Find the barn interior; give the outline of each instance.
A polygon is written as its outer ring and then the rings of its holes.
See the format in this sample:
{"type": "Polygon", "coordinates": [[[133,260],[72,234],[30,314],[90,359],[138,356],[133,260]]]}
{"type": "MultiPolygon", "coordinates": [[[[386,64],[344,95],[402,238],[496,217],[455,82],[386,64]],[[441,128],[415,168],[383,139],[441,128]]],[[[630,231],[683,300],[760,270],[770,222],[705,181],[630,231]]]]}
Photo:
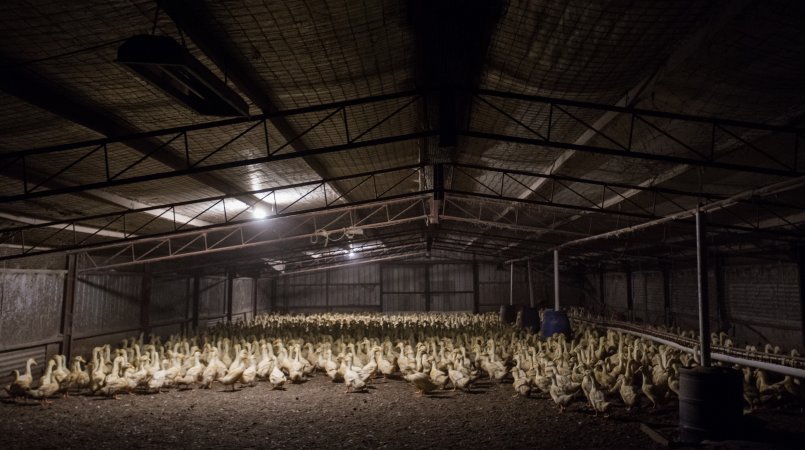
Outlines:
{"type": "Polygon", "coordinates": [[[791,0],[571,0],[260,1],[124,0],[81,2],[14,0],[0,4],[0,382],[1,448],[103,445],[396,448],[413,446],[621,448],[716,445],[796,447],[805,437],[805,240],[805,90],[801,89],[805,67],[805,3],[791,0]]]}

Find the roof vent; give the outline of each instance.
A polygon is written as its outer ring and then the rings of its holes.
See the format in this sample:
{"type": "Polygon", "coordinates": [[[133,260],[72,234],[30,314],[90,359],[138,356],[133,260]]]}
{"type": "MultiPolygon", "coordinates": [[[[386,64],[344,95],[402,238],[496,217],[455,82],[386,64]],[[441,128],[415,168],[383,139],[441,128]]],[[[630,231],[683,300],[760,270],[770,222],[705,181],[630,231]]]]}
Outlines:
{"type": "Polygon", "coordinates": [[[248,116],[248,106],[244,100],[175,40],[166,36],[138,35],[126,40],[119,48],[116,62],[124,65],[146,80],[201,114],[216,116],[248,116]]]}

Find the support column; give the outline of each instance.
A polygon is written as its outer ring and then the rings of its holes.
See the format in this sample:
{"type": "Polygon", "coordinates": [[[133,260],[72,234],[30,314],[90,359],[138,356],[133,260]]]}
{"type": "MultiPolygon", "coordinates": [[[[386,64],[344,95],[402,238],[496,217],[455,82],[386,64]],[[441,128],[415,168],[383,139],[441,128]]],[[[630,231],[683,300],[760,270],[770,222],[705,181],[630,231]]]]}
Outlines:
{"type": "Polygon", "coordinates": [[[226,292],[226,319],[228,323],[231,323],[233,318],[233,292],[234,272],[228,269],[227,273],[226,292]]]}
{"type": "Polygon", "coordinates": [[[664,265],[662,268],[663,296],[665,326],[671,326],[671,306],[670,283],[670,271],[668,267],[664,265]]]}
{"type": "Polygon", "coordinates": [[[510,263],[510,285],[509,294],[510,306],[514,305],[513,304],[514,282],[514,262],[510,263]]]}
{"type": "Polygon", "coordinates": [[[201,277],[200,273],[196,272],[193,276],[192,299],[192,328],[195,332],[199,326],[199,314],[200,292],[200,281],[201,277]]]}
{"type": "Polygon", "coordinates": [[[69,362],[72,357],[71,353],[73,328],[73,319],[77,263],[75,254],[67,254],[67,272],[62,304],[61,327],[62,341],[60,347],[60,353],[66,356],[69,362]]]}
{"type": "Polygon", "coordinates": [[[703,213],[697,209],[696,216],[697,269],[697,278],[699,309],[699,321],[701,364],[704,367],[710,367],[710,343],[709,304],[708,275],[708,271],[706,253],[706,231],[703,213]]]}
{"type": "Polygon", "coordinates": [[[152,277],[149,266],[145,265],[143,272],[142,285],[142,297],[140,311],[140,327],[143,334],[147,336],[151,333],[150,320],[150,309],[152,285],[152,277]]]}
{"type": "Polygon", "coordinates": [[[330,306],[329,294],[330,288],[330,270],[328,269],[329,270],[325,270],[325,309],[328,313],[329,312],[331,311],[330,306]]]}
{"type": "Polygon", "coordinates": [[[258,285],[259,273],[255,275],[254,274],[252,286],[252,319],[256,318],[258,312],[257,301],[257,295],[258,291],[257,287],[258,285]]]}
{"type": "Polygon", "coordinates": [[[554,250],[554,305],[554,310],[559,311],[560,309],[560,302],[559,265],[559,254],[558,250],[554,250]]]}
{"type": "Polygon", "coordinates": [[[603,266],[599,273],[599,300],[601,307],[602,312],[606,310],[605,295],[605,272],[603,266]]]}
{"type": "Polygon", "coordinates": [[[425,264],[425,271],[424,275],[425,281],[425,311],[428,312],[431,310],[431,305],[430,272],[430,264],[425,264]]]}
{"type": "Polygon", "coordinates": [[[534,300],[533,283],[532,279],[531,262],[530,258],[527,262],[527,275],[529,294],[529,304],[531,308],[535,308],[534,300]]]}
{"type": "Polygon", "coordinates": [[[472,267],[473,275],[473,314],[480,314],[480,294],[479,271],[479,266],[474,254],[473,255],[473,263],[472,267]]]}
{"type": "Polygon", "coordinates": [[[726,301],[723,262],[723,257],[716,257],[714,266],[715,280],[716,302],[718,314],[719,326],[719,331],[729,331],[731,327],[731,321],[727,303],[726,301]]]}
{"type": "Polygon", "coordinates": [[[797,248],[798,282],[799,297],[800,301],[801,315],[801,325],[802,341],[805,345],[805,246],[797,248]]]}
{"type": "Polygon", "coordinates": [[[625,267],[626,287],[627,312],[627,316],[628,320],[634,320],[635,316],[634,311],[634,297],[632,279],[632,273],[631,266],[627,263],[625,267]]]}
{"type": "Polygon", "coordinates": [[[271,278],[269,303],[271,312],[276,314],[277,308],[278,286],[277,277],[271,278]]]}

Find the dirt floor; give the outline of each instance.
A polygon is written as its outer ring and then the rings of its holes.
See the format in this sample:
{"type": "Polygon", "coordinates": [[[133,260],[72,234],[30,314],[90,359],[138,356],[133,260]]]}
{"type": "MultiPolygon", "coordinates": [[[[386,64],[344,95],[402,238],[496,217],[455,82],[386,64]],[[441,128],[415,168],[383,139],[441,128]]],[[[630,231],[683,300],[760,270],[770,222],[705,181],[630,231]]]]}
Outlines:
{"type": "MultiPolygon", "coordinates": [[[[676,437],[677,403],[629,412],[619,406],[612,408],[606,417],[597,417],[579,400],[561,415],[550,398],[534,396],[530,398],[513,397],[512,386],[479,382],[474,394],[448,391],[427,397],[416,397],[412,386],[400,380],[377,381],[367,393],[346,394],[344,385],[332,383],[325,375],[319,375],[304,384],[287,386],[285,391],[272,391],[266,382],[227,393],[218,385],[213,392],[197,389],[156,394],[122,395],[119,400],[82,396],[53,400],[53,404],[44,409],[36,403],[21,406],[4,397],[0,406],[0,448],[58,447],[63,448],[143,448],[166,447],[229,448],[439,448],[662,448],[641,430],[641,423],[649,425],[670,439],[676,437]]],[[[775,410],[750,419],[746,439],[755,442],[733,442],[716,445],[722,447],[801,447],[805,437],[805,421],[801,412],[785,414],[775,410]]]]}

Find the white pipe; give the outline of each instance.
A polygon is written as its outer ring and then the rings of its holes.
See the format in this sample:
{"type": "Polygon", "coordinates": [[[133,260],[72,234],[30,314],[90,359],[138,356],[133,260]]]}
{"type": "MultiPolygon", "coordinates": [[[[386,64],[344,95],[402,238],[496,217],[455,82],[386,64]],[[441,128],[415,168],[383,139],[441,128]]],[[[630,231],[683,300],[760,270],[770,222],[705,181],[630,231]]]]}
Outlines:
{"type": "MultiPolygon", "coordinates": [[[[741,358],[719,353],[710,353],[711,359],[731,364],[735,364],[769,371],[798,378],[805,379],[805,370],[743,358],[741,358]]],[[[689,353],[694,353],[694,349],[682,345],[659,337],[622,328],[596,324],[605,328],[629,334],[661,344],[689,353]]]]}

